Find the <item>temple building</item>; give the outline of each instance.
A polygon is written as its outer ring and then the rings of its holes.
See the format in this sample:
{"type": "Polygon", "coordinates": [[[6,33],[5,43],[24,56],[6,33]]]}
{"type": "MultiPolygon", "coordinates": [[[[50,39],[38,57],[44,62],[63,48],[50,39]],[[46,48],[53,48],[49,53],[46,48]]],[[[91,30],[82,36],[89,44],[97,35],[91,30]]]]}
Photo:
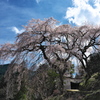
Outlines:
{"type": "Polygon", "coordinates": [[[72,78],[70,74],[65,74],[64,77],[64,89],[79,89],[79,85],[82,80],[82,78],[72,78]]]}

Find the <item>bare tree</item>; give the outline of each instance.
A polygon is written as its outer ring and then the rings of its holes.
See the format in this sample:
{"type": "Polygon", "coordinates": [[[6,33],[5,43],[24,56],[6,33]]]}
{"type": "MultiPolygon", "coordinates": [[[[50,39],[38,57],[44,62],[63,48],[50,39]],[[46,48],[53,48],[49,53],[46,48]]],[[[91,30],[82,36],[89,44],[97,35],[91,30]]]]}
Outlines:
{"type": "Polygon", "coordinates": [[[69,25],[63,25],[57,26],[58,21],[52,18],[50,18],[43,20],[44,21],[40,20],[32,19],[27,26],[24,26],[26,30],[23,33],[19,34],[18,35],[16,40],[14,44],[9,44],[1,45],[0,48],[0,57],[5,58],[13,57],[14,60],[15,58],[16,63],[20,64],[21,63],[24,61],[27,61],[28,63],[27,65],[31,67],[34,66],[31,64],[37,64],[37,66],[40,62],[44,63],[44,62],[48,63],[50,67],[54,68],[59,74],[61,76],[59,76],[61,83],[61,91],[63,91],[63,76],[67,68],[68,67],[67,62],[72,56],[76,57],[81,63],[88,76],[90,76],[88,72],[88,64],[87,62],[91,53],[99,51],[100,39],[100,28],[87,25],[86,25],[79,27],[72,27],[69,25]]]}
{"type": "Polygon", "coordinates": [[[89,70],[90,66],[89,68],[88,61],[89,59],[91,54],[93,54],[95,52],[99,52],[100,50],[99,46],[100,48],[100,27],[93,26],[87,25],[86,25],[79,27],[75,27],[72,34],[75,38],[75,44],[73,50],[70,51],[70,53],[76,57],[81,63],[83,67],[83,68],[87,74],[87,77],[90,77],[89,70]]]}
{"type": "Polygon", "coordinates": [[[67,36],[67,33],[65,32],[71,31],[68,29],[72,28],[68,25],[62,25],[58,27],[57,26],[57,22],[55,19],[51,18],[47,19],[44,20],[44,21],[33,19],[31,20],[27,26],[24,26],[26,30],[21,34],[18,35],[15,44],[6,44],[2,46],[1,45],[0,52],[1,52],[0,55],[2,57],[7,58],[12,56],[18,64],[22,63],[24,61],[28,61],[32,64],[37,63],[35,64],[39,64],[42,61],[43,64],[43,58],[45,63],[46,61],[50,66],[51,67],[55,69],[56,72],[57,70],[60,75],[61,85],[61,90],[63,90],[63,75],[66,70],[67,66],[67,62],[69,59],[71,55],[65,52],[68,50],[65,50],[64,46],[69,49],[71,44],[68,44],[69,43],[65,42],[69,40],[66,40],[65,35],[67,36]]]}

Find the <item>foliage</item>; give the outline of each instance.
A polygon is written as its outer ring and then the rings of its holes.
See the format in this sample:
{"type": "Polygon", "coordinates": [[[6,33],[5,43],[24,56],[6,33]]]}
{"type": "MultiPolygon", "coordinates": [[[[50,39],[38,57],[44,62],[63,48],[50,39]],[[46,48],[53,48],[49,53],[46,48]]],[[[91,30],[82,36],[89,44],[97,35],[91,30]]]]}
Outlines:
{"type": "Polygon", "coordinates": [[[24,81],[26,82],[27,80],[28,75],[26,74],[28,74],[28,70],[24,67],[25,63],[23,61],[23,63],[19,65],[20,64],[12,63],[14,64],[11,63],[9,68],[7,70],[4,76],[6,84],[6,98],[9,99],[14,99],[14,96],[17,95],[17,94],[21,88],[23,80],[24,81]]]}
{"type": "Polygon", "coordinates": [[[49,69],[47,73],[49,77],[49,80],[52,82],[57,78],[59,77],[59,74],[52,69],[49,69]]]}
{"type": "Polygon", "coordinates": [[[85,80],[81,83],[80,84],[80,88],[81,90],[90,91],[98,90],[100,87],[100,73],[96,72],[98,73],[94,73],[88,80],[86,84],[85,81],[87,79],[83,79],[85,80]]]}
{"type": "Polygon", "coordinates": [[[14,96],[14,100],[28,100],[27,97],[27,89],[25,83],[26,82],[22,82],[21,87],[17,94],[14,96]]]}
{"type": "Polygon", "coordinates": [[[9,65],[10,64],[6,64],[4,65],[0,65],[0,75],[4,75],[9,65]]]}
{"type": "Polygon", "coordinates": [[[48,69],[47,73],[48,77],[47,81],[48,89],[52,88],[51,89],[51,93],[52,95],[57,88],[58,90],[59,84],[58,85],[59,82],[59,74],[53,69],[48,69]]]}
{"type": "Polygon", "coordinates": [[[6,98],[6,83],[4,79],[4,75],[7,70],[7,69],[9,65],[10,64],[6,64],[4,65],[0,65],[0,98],[1,100],[5,100],[6,98]]]}
{"type": "Polygon", "coordinates": [[[55,72],[56,71],[50,68],[45,64],[43,64],[43,66],[42,64],[36,72],[33,78],[30,83],[31,83],[32,88],[31,86],[32,89],[33,87],[33,91],[34,97],[36,100],[42,99],[45,100],[43,99],[53,94],[53,90],[54,91],[56,87],[57,81],[59,74],[55,72]]]}
{"type": "Polygon", "coordinates": [[[89,75],[93,75],[95,73],[100,72],[100,53],[95,53],[90,56],[90,60],[88,62],[88,72],[91,74],[89,75]]]}
{"type": "Polygon", "coordinates": [[[87,94],[83,100],[100,100],[100,90],[96,90],[98,91],[94,91],[93,93],[87,94]]]}
{"type": "Polygon", "coordinates": [[[6,98],[6,84],[4,80],[4,76],[2,76],[2,78],[0,80],[0,98],[1,100],[5,100],[6,98]]]}
{"type": "Polygon", "coordinates": [[[58,96],[51,97],[47,99],[44,100],[64,100],[66,99],[62,96],[64,95],[60,95],[58,96]]]}
{"type": "Polygon", "coordinates": [[[70,74],[73,74],[74,72],[74,67],[75,67],[73,63],[70,69],[70,74]]]}
{"type": "Polygon", "coordinates": [[[86,91],[92,91],[92,93],[87,93],[87,94],[83,100],[99,100],[100,98],[100,89],[99,91],[100,85],[100,53],[95,53],[90,56],[90,60],[88,62],[88,74],[89,72],[90,76],[87,81],[86,77],[85,76],[84,80],[80,85],[80,89],[86,91]]]}

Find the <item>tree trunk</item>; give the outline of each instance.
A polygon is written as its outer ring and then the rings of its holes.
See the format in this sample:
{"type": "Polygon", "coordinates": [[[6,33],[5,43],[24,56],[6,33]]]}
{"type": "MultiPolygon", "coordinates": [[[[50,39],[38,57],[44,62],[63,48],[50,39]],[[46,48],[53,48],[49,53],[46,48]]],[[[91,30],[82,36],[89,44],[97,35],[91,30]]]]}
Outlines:
{"type": "Polygon", "coordinates": [[[59,85],[59,89],[62,95],[63,92],[64,86],[63,75],[63,74],[60,70],[59,75],[60,82],[59,85]]]}

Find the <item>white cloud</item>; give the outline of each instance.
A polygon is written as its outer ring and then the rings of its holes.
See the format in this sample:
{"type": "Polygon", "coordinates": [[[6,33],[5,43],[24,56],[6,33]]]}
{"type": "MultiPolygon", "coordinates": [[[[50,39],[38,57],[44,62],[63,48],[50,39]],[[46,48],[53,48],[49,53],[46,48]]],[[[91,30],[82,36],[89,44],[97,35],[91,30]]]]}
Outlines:
{"type": "Polygon", "coordinates": [[[85,23],[98,24],[96,25],[100,24],[100,0],[72,0],[73,2],[73,7],[68,7],[68,9],[67,9],[65,18],[69,20],[69,22],[73,23],[77,25],[81,25],[85,23]]]}
{"type": "Polygon", "coordinates": [[[42,0],[36,0],[37,4],[38,3],[42,0]]]}
{"type": "Polygon", "coordinates": [[[17,34],[19,34],[25,31],[24,29],[19,30],[17,27],[12,27],[11,30],[17,34]]]}

